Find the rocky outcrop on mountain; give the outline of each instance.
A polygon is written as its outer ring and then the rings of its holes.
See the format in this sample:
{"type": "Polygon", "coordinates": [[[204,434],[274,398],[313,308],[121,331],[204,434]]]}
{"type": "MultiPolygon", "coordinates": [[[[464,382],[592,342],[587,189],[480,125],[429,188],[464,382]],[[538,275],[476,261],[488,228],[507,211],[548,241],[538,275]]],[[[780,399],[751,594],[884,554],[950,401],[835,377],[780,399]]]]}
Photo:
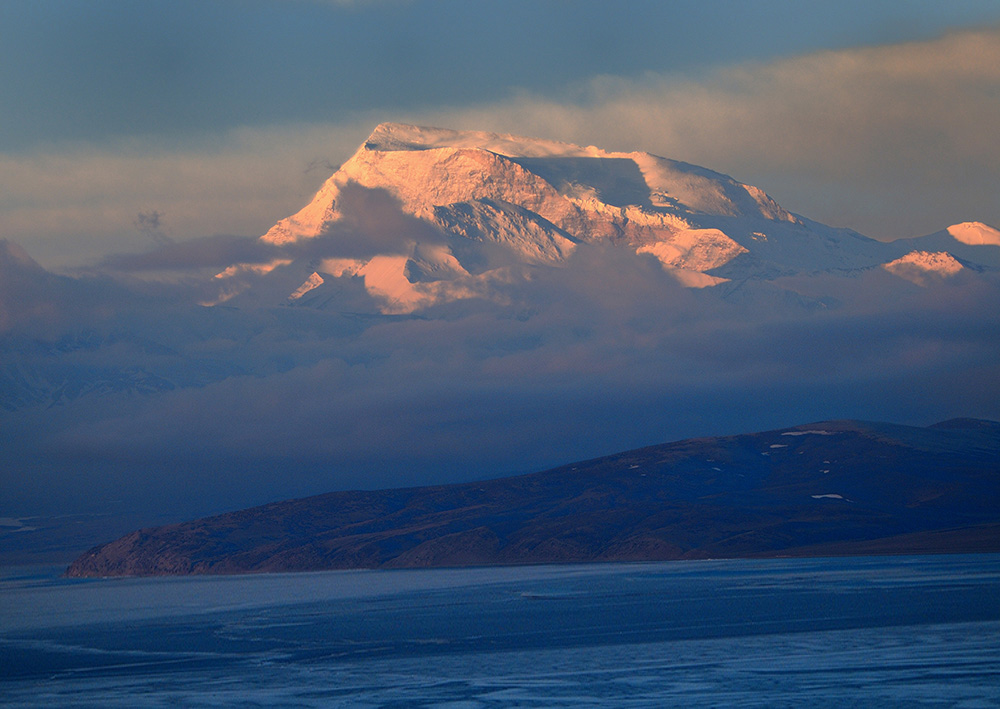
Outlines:
{"type": "Polygon", "coordinates": [[[630,451],[524,476],[455,485],[375,491],[340,492],[265,505],[190,522],[140,530],[84,553],[67,569],[70,576],[218,574],[360,568],[383,568],[740,557],[1000,551],[1000,423],[958,418],[925,428],[852,421],[831,421],[754,434],[687,440],[630,451]]]}

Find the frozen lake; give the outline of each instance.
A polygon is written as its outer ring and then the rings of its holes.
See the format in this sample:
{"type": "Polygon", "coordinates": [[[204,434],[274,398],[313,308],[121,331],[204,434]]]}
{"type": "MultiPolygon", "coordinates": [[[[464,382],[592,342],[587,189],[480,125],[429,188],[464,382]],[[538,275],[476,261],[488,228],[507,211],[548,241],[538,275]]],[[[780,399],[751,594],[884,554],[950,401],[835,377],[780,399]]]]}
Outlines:
{"type": "Polygon", "coordinates": [[[724,561],[403,571],[362,571],[227,577],[91,580],[58,579],[61,569],[14,568],[0,576],[0,706],[21,707],[295,706],[300,707],[496,707],[829,706],[1000,707],[1000,554],[879,558],[724,561]]]}

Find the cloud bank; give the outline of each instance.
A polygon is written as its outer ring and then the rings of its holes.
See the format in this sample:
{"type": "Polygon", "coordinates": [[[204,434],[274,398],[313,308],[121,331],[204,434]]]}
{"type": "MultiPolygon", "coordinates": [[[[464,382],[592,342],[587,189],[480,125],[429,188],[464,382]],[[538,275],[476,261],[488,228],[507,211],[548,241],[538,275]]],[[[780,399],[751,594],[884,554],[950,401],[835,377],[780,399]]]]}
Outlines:
{"type": "Polygon", "coordinates": [[[365,111],[345,123],[277,126],[267,129],[242,129],[187,145],[158,145],[132,140],[109,146],[56,146],[27,154],[0,155],[0,229],[46,265],[76,265],[113,251],[128,251],[149,242],[133,225],[137,213],[159,212],[177,242],[213,234],[260,235],[279,219],[299,209],[330,171],[324,167],[344,162],[377,123],[390,120],[517,133],[624,150],[643,150],[720,170],[767,190],[789,209],[826,223],[853,228],[880,239],[922,235],[968,219],[1000,225],[1000,146],[993,133],[1000,109],[1000,29],[955,32],[934,40],[825,52],[764,63],[729,66],[697,77],[651,74],[639,80],[604,75],[547,97],[526,93],[491,104],[422,110],[365,111]]]}
{"type": "MultiPolygon", "coordinates": [[[[746,284],[737,298],[679,287],[652,258],[605,246],[580,245],[564,268],[528,267],[512,271],[500,302],[469,300],[440,305],[409,316],[378,316],[353,308],[309,308],[200,308],[169,299],[139,298],[108,312],[113,299],[82,301],[60,328],[43,333],[13,325],[3,337],[3,393],[55,392],[56,399],[0,413],[4,461],[0,474],[10,516],[46,509],[103,510],[112,504],[185,516],[336,489],[384,487],[487,478],[521,472],[684,437],[765,429],[837,417],[896,421],[923,425],[955,416],[1000,417],[999,282],[995,274],[970,273],[921,288],[880,269],[815,285],[833,307],[804,308],[767,283],[746,284]]],[[[78,281],[95,292],[102,282],[78,281]]]]}

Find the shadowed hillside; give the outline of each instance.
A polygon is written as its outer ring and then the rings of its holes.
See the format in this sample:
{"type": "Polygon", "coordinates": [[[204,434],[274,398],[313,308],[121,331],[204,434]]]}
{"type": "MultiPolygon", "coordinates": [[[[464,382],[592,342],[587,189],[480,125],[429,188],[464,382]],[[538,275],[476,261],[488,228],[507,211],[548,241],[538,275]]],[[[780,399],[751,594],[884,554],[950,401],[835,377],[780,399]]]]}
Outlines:
{"type": "Polygon", "coordinates": [[[66,572],[71,576],[237,573],[344,569],[773,556],[1000,551],[1000,424],[961,418],[925,428],[850,421],[833,421],[756,434],[687,440],[630,451],[524,476],[455,485],[391,490],[341,492],[282,502],[175,525],[140,530],[83,554],[66,572]]]}

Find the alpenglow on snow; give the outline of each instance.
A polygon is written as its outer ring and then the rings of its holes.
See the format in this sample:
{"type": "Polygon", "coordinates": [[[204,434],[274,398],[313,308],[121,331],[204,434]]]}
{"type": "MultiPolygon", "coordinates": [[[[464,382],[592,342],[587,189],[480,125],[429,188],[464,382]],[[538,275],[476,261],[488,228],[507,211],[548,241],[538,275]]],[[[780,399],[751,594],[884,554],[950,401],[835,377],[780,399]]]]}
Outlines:
{"type": "Polygon", "coordinates": [[[316,300],[331,283],[343,278],[360,279],[385,313],[405,313],[448,300],[490,296],[494,285],[505,282],[513,266],[560,266],[582,245],[604,243],[656,259],[681,285],[698,288],[800,274],[833,273],[843,275],[880,267],[913,282],[922,282],[927,274],[944,278],[954,275],[967,260],[985,267],[1000,267],[1000,231],[972,221],[926,237],[882,243],[848,229],[832,228],[788,212],[762,190],[712,170],[642,152],[621,153],[548,140],[386,123],[378,126],[354,155],[329,179],[303,209],[277,223],[260,239],[279,248],[326,236],[334,243],[346,234],[371,236],[362,252],[299,261],[282,257],[265,264],[236,264],[219,275],[223,303],[242,292],[237,275],[293,268],[302,276],[284,295],[290,301],[316,300]]]}

